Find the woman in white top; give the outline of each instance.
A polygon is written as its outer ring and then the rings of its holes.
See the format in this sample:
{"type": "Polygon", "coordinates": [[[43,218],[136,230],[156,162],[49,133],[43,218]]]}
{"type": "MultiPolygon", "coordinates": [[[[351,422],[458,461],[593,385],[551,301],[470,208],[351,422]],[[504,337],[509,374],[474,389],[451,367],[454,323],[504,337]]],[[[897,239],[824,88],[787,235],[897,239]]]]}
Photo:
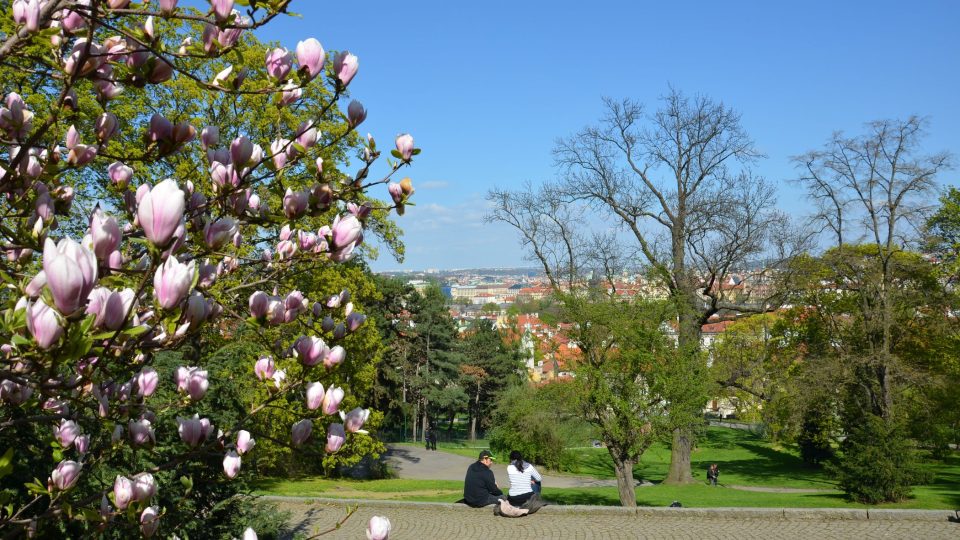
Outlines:
{"type": "Polygon", "coordinates": [[[507,468],[510,485],[508,496],[509,503],[514,506],[522,506],[534,493],[534,484],[542,481],[542,477],[539,473],[531,464],[524,461],[519,451],[513,450],[510,455],[510,463],[507,468]]]}

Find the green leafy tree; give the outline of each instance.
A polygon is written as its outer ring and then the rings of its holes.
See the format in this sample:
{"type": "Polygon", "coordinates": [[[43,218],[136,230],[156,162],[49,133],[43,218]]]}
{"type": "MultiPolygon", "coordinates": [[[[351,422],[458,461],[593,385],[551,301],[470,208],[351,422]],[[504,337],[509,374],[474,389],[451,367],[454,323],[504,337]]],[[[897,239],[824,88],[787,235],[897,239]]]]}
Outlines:
{"type": "Polygon", "coordinates": [[[516,347],[508,347],[500,333],[489,320],[481,319],[474,322],[467,331],[461,343],[461,348],[464,362],[460,367],[463,378],[462,387],[469,393],[469,405],[468,409],[470,421],[469,440],[475,440],[478,422],[484,427],[489,425],[490,413],[499,394],[509,388],[522,383],[524,370],[516,347]]]}

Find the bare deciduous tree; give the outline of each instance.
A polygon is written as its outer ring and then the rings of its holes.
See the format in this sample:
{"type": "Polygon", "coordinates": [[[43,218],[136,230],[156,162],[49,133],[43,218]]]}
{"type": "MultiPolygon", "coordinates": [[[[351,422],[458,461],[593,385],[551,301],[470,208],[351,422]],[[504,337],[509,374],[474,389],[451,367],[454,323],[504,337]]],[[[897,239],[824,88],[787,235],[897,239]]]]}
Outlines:
{"type": "MultiPolygon", "coordinates": [[[[950,166],[951,157],[948,152],[920,155],[920,143],[924,135],[926,121],[915,116],[904,120],[882,120],[869,123],[865,134],[853,138],[835,132],[824,148],[793,158],[801,172],[799,181],[807,190],[810,197],[828,211],[815,216],[836,237],[836,250],[827,260],[845,281],[838,286],[859,292],[864,300],[859,306],[855,319],[863,321],[868,339],[848,354],[866,367],[861,372],[871,374],[871,381],[864,385],[869,395],[865,401],[875,414],[889,421],[894,411],[894,379],[904,376],[904,370],[894,354],[897,304],[903,300],[897,273],[903,273],[902,253],[919,240],[918,232],[930,207],[937,174],[950,166]],[[859,248],[849,257],[843,256],[851,241],[856,244],[867,244],[871,249],[859,248]]],[[[835,323],[839,327],[847,324],[845,319],[835,323]]]]}
{"type": "MultiPolygon", "coordinates": [[[[512,224],[549,274],[554,267],[542,242],[556,242],[559,228],[546,235],[545,222],[563,221],[569,216],[546,208],[541,198],[546,194],[567,212],[579,203],[593,210],[593,220],[616,224],[621,230],[620,254],[632,249],[632,266],[649,268],[658,286],[668,294],[677,312],[678,347],[685,354],[699,359],[690,364],[692,372],[707,373],[699,366],[701,326],[718,312],[762,312],[774,306],[772,297],[748,298],[741,294],[734,296],[725,284],[734,276],[761,262],[766,269],[777,268],[776,260],[788,257],[803,247],[802,239],[788,231],[787,218],[775,210],[774,188],[762,178],[753,175],[746,167],[761,155],[742,127],[737,112],[704,96],[688,97],[672,88],[655,114],[645,115],[640,103],[605,99],[606,113],[598,125],[591,126],[557,142],[553,155],[563,177],[557,185],[533,191],[490,193],[495,208],[492,218],[512,224]]],[[[674,428],[669,483],[692,483],[690,459],[696,425],[702,418],[704,383],[691,377],[689,391],[675,394],[669,412],[674,428]]],[[[584,260],[590,249],[571,249],[568,269],[588,268],[607,272],[611,258],[584,260]]],[[[760,270],[750,276],[755,280],[767,279],[760,270]]],[[[574,230],[581,231],[590,222],[578,224],[574,230]]]]}

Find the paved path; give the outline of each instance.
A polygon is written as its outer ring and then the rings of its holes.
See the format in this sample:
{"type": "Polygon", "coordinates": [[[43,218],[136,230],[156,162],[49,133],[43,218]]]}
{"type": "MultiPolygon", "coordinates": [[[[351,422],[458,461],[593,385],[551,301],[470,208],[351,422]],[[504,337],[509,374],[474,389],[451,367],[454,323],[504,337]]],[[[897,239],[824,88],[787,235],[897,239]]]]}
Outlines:
{"type": "Polygon", "coordinates": [[[345,515],[347,504],[358,504],[359,508],[341,527],[321,537],[325,539],[363,539],[367,522],[372,515],[388,516],[392,524],[391,540],[422,539],[490,540],[500,538],[515,540],[534,539],[629,539],[647,538],[668,539],[840,539],[863,538],[940,540],[960,538],[960,524],[947,521],[950,512],[879,513],[862,511],[747,509],[685,509],[641,508],[636,511],[615,507],[599,507],[547,506],[533,516],[514,519],[493,516],[491,508],[479,509],[443,503],[409,503],[374,501],[346,501],[268,498],[278,503],[283,510],[291,511],[294,533],[308,536],[332,528],[345,515]]]}
{"type": "MultiPolygon", "coordinates": [[[[468,466],[477,459],[441,451],[427,451],[422,446],[406,445],[387,445],[388,449],[384,459],[397,474],[399,478],[412,479],[452,480],[463,481],[468,466]]],[[[611,486],[616,487],[616,479],[596,479],[591,477],[548,474],[540,470],[543,477],[543,484],[545,488],[558,487],[562,488],[611,486]]],[[[506,470],[507,464],[498,462],[491,466],[501,490],[510,487],[506,470]]]]}

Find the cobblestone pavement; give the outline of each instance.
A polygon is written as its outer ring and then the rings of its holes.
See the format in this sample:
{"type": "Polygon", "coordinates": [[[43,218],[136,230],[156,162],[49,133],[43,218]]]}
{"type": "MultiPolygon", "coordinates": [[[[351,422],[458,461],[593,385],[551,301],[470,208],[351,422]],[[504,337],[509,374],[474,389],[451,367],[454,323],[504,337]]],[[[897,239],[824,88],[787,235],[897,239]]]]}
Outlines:
{"type": "MultiPolygon", "coordinates": [[[[372,515],[385,515],[392,523],[391,539],[454,539],[458,540],[503,538],[516,539],[630,539],[648,538],[667,539],[850,539],[918,539],[928,540],[960,538],[960,524],[948,522],[944,511],[942,520],[886,519],[834,519],[818,516],[813,512],[795,519],[772,516],[764,517],[747,517],[737,510],[705,516],[686,509],[674,517],[660,509],[651,516],[612,507],[577,510],[570,507],[546,507],[535,515],[513,519],[494,516],[491,508],[473,509],[457,505],[421,503],[386,503],[365,500],[341,528],[321,537],[325,539],[364,539],[367,522],[372,515]]],[[[280,508],[290,512],[295,535],[309,536],[333,527],[346,513],[346,502],[284,500],[279,502],[280,508]]]]}

